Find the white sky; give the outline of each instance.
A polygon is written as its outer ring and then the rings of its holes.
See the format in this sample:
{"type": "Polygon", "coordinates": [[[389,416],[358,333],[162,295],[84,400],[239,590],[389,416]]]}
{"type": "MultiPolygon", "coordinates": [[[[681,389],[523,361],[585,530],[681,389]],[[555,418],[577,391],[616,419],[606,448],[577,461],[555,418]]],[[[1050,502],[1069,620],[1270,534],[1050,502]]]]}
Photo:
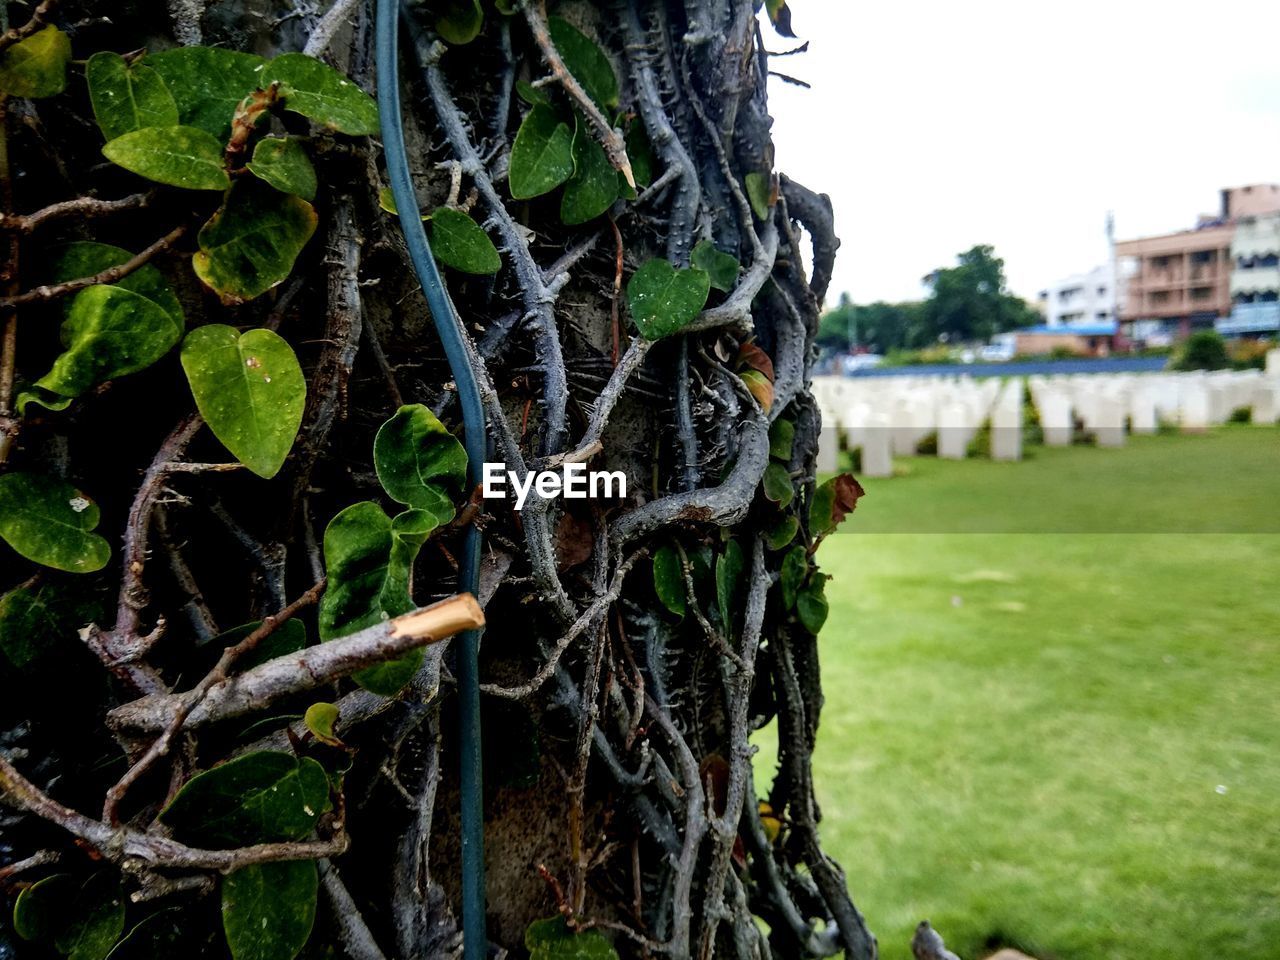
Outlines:
{"type": "MultiPolygon", "coordinates": [[[[828,303],[847,290],[857,302],[918,298],[920,277],[976,243],[992,243],[1003,258],[1012,291],[1031,298],[1044,284],[1106,260],[1105,213],[1114,209],[1119,240],[1190,227],[1198,213],[1217,211],[1219,187],[1280,180],[1280,4],[1274,0],[1070,0],[791,0],[794,29],[811,46],[806,54],[772,59],[772,68],[812,82],[812,91],[771,80],[770,91],[778,169],[832,198],[841,245],[828,303]]],[[[766,46],[775,52],[795,44],[765,29],[766,46]]]]}

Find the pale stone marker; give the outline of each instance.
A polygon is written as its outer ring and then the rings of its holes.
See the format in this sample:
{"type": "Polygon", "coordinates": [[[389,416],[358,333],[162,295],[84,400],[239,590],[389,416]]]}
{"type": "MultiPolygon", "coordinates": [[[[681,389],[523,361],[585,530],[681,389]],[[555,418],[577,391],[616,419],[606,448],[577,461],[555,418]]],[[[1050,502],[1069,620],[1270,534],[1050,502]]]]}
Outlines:
{"type": "Polygon", "coordinates": [[[1129,399],[1129,409],[1130,429],[1133,434],[1154,434],[1158,430],[1156,407],[1156,399],[1154,390],[1146,387],[1138,387],[1131,392],[1129,399]]]}
{"type": "Polygon", "coordinates": [[[1122,447],[1125,443],[1125,407],[1120,398],[1103,393],[1096,398],[1094,410],[1095,416],[1093,428],[1096,442],[1099,447],[1122,447]]]}
{"type": "Polygon", "coordinates": [[[891,477],[893,473],[892,460],[890,449],[891,434],[888,418],[881,414],[874,414],[869,417],[863,433],[863,440],[861,446],[861,473],[868,477],[891,477]]]}
{"type": "Polygon", "coordinates": [[[1209,398],[1203,383],[1188,382],[1184,384],[1180,394],[1180,404],[1179,409],[1181,428],[1184,432],[1203,432],[1209,425],[1210,419],[1209,398]]]}
{"type": "Polygon", "coordinates": [[[1058,447],[1070,446],[1072,440],[1073,428],[1071,402],[1066,395],[1055,390],[1043,390],[1039,406],[1039,413],[1045,446],[1058,447]]]}
{"type": "Polygon", "coordinates": [[[964,404],[957,401],[942,406],[939,417],[938,442],[937,454],[940,458],[962,460],[966,458],[968,450],[968,444],[973,432],[970,409],[964,404]]]}

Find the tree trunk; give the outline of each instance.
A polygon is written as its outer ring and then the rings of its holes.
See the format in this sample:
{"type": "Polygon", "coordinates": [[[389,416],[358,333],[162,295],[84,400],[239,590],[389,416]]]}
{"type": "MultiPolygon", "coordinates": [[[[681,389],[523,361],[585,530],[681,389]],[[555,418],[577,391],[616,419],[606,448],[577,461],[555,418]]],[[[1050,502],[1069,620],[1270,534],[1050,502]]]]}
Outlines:
{"type": "MultiPolygon", "coordinates": [[[[479,596],[486,622],[481,657],[488,938],[521,956],[530,923],[560,914],[570,931],[596,929],[622,957],[875,957],[875,944],[820,843],[810,760],[822,704],[816,639],[787,597],[783,557],[822,538],[809,524],[820,420],[808,386],[817,319],[836,246],[828,200],[773,172],[765,80],[769,61],[751,0],[643,0],[606,4],[534,1],[507,17],[485,4],[483,30],[466,46],[441,43],[435,10],[464,4],[408,4],[401,34],[404,119],[417,195],[425,212],[456,203],[483,225],[503,257],[494,277],[447,272],[449,292],[468,333],[488,419],[490,459],[520,473],[576,459],[628,476],[625,499],[482,502],[426,544],[415,567],[413,599],[422,606],[455,593],[463,526],[481,523],[485,545],[479,596]],[[654,157],[651,182],[585,225],[563,226],[554,196],[513,201],[505,179],[525,105],[515,89],[563,92],[540,39],[549,14],[572,22],[604,50],[620,83],[620,109],[607,120],[645,133],[654,157]],[[683,269],[704,239],[742,264],[736,279],[686,329],[652,342],[636,334],[624,290],[638,266],[655,257],[683,269]],[[654,556],[678,557],[683,616],[655,592],[654,556]],[[752,770],[752,736],[777,737],[779,771],[752,770]],[[790,490],[762,492],[771,453],[790,490]],[[778,438],[778,421],[795,426],[790,452],[778,438]],[[777,530],[795,517],[799,532],[778,544],[777,530]],[[772,391],[752,390],[751,369],[763,373],[772,391]]],[[[378,206],[385,175],[378,141],[322,136],[316,143],[318,229],[287,282],[242,306],[223,306],[198,285],[185,261],[214,202],[165,190],[131,213],[62,221],[15,237],[11,293],[44,282],[44,265],[61,242],[92,237],[138,251],[184,222],[190,231],[153,260],[179,291],[190,329],[207,322],[278,329],[307,371],[307,402],[297,443],[274,479],[189,466],[228,459],[197,416],[175,357],[81,397],[67,412],[37,410],[6,422],[8,469],[37,467],[93,491],[114,561],[91,579],[106,607],[46,686],[12,694],[0,708],[6,754],[35,790],[96,819],[103,795],[162,729],[136,718],[172,691],[190,690],[213,662],[202,643],[232,626],[276,614],[322,579],[324,525],[348,504],[381,496],[372,458],[374,431],[404,403],[426,403],[450,429],[460,427],[456,391],[394,217],[378,206]]],[[[438,643],[400,696],[383,698],[332,680],[246,716],[205,723],[193,712],[168,753],[129,790],[118,811],[125,826],[142,832],[185,779],[251,747],[350,753],[340,801],[320,837],[343,835],[321,866],[321,909],[305,956],[433,958],[458,955],[461,939],[455,651],[438,643]],[[319,746],[296,717],[317,699],[338,704],[337,747],[319,746]]],[[[71,36],[75,55],[201,43],[264,54],[307,49],[373,91],[373,2],[238,0],[102,4],[67,0],[50,17],[71,36]]],[[[74,74],[66,95],[7,104],[12,209],[24,214],[77,196],[121,197],[138,183],[101,162],[101,142],[74,74]]],[[[212,865],[158,867],[121,853],[121,834],[94,855],[123,865],[131,923],[168,906],[209,939],[183,955],[221,955],[212,865]]],[[[11,778],[0,784],[25,813],[0,822],[0,864],[49,850],[77,863],[84,855],[56,825],[77,832],[11,778]]],[[[51,356],[54,319],[31,320],[20,310],[17,377],[33,381],[51,356]]],[[[35,568],[7,554],[0,590],[20,586],[35,568]]]]}

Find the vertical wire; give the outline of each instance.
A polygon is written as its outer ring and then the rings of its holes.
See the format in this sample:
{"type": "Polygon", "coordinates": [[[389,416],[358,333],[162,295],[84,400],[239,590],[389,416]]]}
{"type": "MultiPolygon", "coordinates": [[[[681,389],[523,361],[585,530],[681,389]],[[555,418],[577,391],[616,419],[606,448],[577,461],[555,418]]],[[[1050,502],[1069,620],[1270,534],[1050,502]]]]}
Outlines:
{"type": "MultiPolygon", "coordinates": [[[[412,184],[403,133],[398,68],[398,0],[378,0],[376,30],[377,96],[387,173],[407,248],[456,384],[464,426],[470,489],[478,485],[487,451],[485,423],[479,388],[469,361],[460,320],[446,290],[431,251],[412,184]]],[[[465,631],[457,642],[463,922],[465,960],[482,960],[487,954],[481,740],[478,671],[479,630],[465,631]]],[[[480,530],[474,523],[467,528],[458,574],[459,590],[476,593],[480,559],[480,530]]]]}

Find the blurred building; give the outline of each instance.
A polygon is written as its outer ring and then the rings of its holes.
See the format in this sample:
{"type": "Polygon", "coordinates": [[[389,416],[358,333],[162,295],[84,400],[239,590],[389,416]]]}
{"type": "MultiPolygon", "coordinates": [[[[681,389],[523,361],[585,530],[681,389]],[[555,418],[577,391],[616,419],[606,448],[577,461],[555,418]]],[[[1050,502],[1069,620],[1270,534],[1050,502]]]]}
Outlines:
{"type": "Polygon", "coordinates": [[[1042,313],[1047,327],[1071,326],[1095,327],[1115,323],[1116,295],[1115,273],[1112,265],[1101,265],[1086,273],[1074,274],[1052,284],[1038,295],[1038,310],[1042,313]]]}
{"type": "Polygon", "coordinates": [[[1231,246],[1232,269],[1230,284],[1232,303],[1230,316],[1217,322],[1217,329],[1225,335],[1242,336],[1271,334],[1280,331],[1280,212],[1241,216],[1237,223],[1231,246]]]}
{"type": "MultiPolygon", "coordinates": [[[[1224,189],[1221,194],[1221,210],[1216,214],[1202,215],[1194,229],[1115,243],[1120,287],[1118,316],[1127,338],[1150,344],[1166,344],[1183,337],[1195,329],[1214,328],[1233,333],[1233,281],[1237,272],[1233,244],[1239,229],[1252,234],[1258,221],[1280,214],[1280,185],[1268,184],[1224,189]]],[[[1239,271],[1259,269],[1251,253],[1244,258],[1252,265],[1239,271]]],[[[1241,290],[1241,296],[1258,297],[1258,292],[1241,290]]],[[[1253,316],[1241,316],[1241,323],[1255,323],[1253,316]]],[[[1264,228],[1256,228],[1259,235],[1265,234],[1264,228]]]]}

